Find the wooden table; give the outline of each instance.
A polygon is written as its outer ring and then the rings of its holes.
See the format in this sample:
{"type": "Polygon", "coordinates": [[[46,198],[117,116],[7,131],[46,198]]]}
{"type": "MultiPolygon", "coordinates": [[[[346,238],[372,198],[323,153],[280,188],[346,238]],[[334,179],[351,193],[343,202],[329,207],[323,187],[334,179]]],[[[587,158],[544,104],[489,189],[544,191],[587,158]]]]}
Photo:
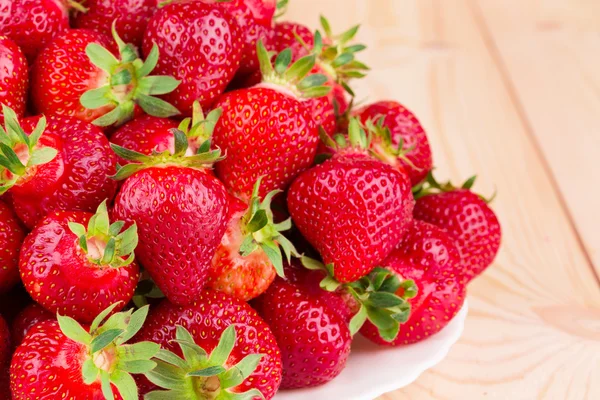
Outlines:
{"type": "Polygon", "coordinates": [[[293,0],[287,17],[317,27],[319,13],[326,15],[337,32],[356,22],[363,25],[358,37],[370,47],[363,57],[373,69],[367,79],[356,83],[359,100],[396,99],[414,111],[427,129],[434,151],[438,176],[459,181],[476,172],[480,177],[475,189],[487,195],[499,191],[493,206],[502,222],[504,236],[502,249],[494,265],[469,287],[470,310],[464,334],[443,363],[421,376],[412,386],[384,396],[379,400],[422,399],[600,399],[600,177],[600,0],[293,0]]]}

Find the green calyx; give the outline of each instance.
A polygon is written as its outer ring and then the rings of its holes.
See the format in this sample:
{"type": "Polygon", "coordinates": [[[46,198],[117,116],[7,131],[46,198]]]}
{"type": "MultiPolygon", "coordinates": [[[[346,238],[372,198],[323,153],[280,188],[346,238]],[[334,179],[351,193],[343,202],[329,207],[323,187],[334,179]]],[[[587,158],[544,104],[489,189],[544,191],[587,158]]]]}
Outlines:
{"type": "Polygon", "coordinates": [[[177,326],[175,341],[179,346],[183,354],[183,358],[167,350],[159,350],[154,359],[158,365],[145,376],[152,382],[165,390],[154,391],[145,395],[144,400],[252,400],[258,397],[264,399],[263,394],[255,388],[242,393],[232,391],[245,381],[257,368],[263,356],[259,354],[250,354],[234,365],[230,365],[230,356],[236,342],[235,326],[231,325],[224,330],[218,345],[209,355],[206,351],[196,344],[190,332],[181,326],[177,326]]]}
{"type": "Polygon", "coordinates": [[[93,121],[95,125],[104,127],[115,124],[119,126],[133,117],[135,104],[139,105],[147,114],[163,118],[167,118],[179,114],[178,110],[170,104],[154,96],[167,94],[176,89],[181,82],[170,76],[149,76],[157,64],[159,55],[158,48],[155,43],[145,62],[138,57],[135,47],[131,44],[126,44],[118,35],[113,22],[112,32],[120,53],[120,59],[116,58],[110,51],[95,43],[89,44],[86,48],[86,53],[93,64],[108,74],[108,81],[106,85],[86,92],[81,96],[80,101],[83,106],[89,109],[96,109],[107,106],[114,106],[111,111],[93,121]]]}
{"type": "Polygon", "coordinates": [[[396,165],[399,159],[403,161],[415,170],[420,170],[407,156],[416,148],[414,146],[404,149],[404,140],[400,138],[398,145],[394,146],[392,142],[392,137],[390,129],[385,124],[385,116],[382,116],[375,121],[371,119],[367,120],[364,126],[370,136],[374,139],[371,148],[371,154],[377,158],[392,165],[396,165]]]}
{"type": "Polygon", "coordinates": [[[290,48],[284,50],[277,55],[274,64],[271,61],[271,55],[266,49],[261,39],[257,45],[257,53],[263,78],[263,84],[270,84],[279,86],[289,91],[298,98],[316,98],[326,96],[331,91],[331,87],[325,85],[328,79],[324,74],[309,74],[315,65],[316,59],[316,55],[309,55],[298,60],[290,66],[292,58],[292,52],[290,48]]]}
{"type": "Polygon", "coordinates": [[[19,124],[17,116],[13,110],[3,104],[2,111],[4,117],[5,127],[0,127],[0,195],[2,195],[17,183],[21,177],[26,176],[32,167],[50,162],[55,158],[58,153],[56,149],[49,147],[38,146],[38,142],[46,127],[46,119],[42,116],[33,132],[29,135],[26,134],[19,124]]]}
{"type": "MultiPolygon", "coordinates": [[[[437,181],[433,174],[432,170],[428,174],[426,179],[421,183],[412,188],[415,199],[417,199],[427,195],[439,193],[450,192],[462,189],[467,190],[471,190],[476,180],[477,176],[475,175],[469,178],[459,187],[455,186],[451,181],[441,183],[437,181]]],[[[489,204],[495,199],[497,192],[495,191],[491,196],[487,198],[479,194],[477,194],[482,200],[489,204]]]]}
{"type": "Polygon", "coordinates": [[[211,146],[210,140],[204,141],[198,148],[194,154],[190,148],[188,139],[185,133],[178,129],[173,129],[174,139],[174,152],[167,150],[161,153],[155,152],[150,155],[142,154],[111,143],[111,148],[120,158],[133,162],[124,166],[117,165],[117,172],[112,178],[116,180],[122,180],[144,169],[154,167],[176,166],[192,168],[203,168],[212,166],[212,164],[223,159],[220,149],[210,150],[211,146]]]}
{"type": "Polygon", "coordinates": [[[164,299],[165,295],[150,277],[148,277],[145,280],[143,275],[137,286],[132,300],[135,306],[139,308],[149,304],[148,299],[164,299]]]}
{"type": "Polygon", "coordinates": [[[87,228],[82,224],[71,222],[68,224],[70,229],[79,239],[78,243],[80,247],[87,256],[89,261],[96,265],[117,268],[123,267],[131,264],[134,260],[135,256],[134,251],[138,243],[137,225],[135,223],[126,230],[122,232],[125,222],[119,221],[110,224],[106,201],[104,201],[98,208],[96,213],[89,221],[87,228]]]}
{"type": "Polygon", "coordinates": [[[336,151],[339,151],[345,149],[362,150],[368,152],[371,145],[372,138],[371,133],[366,131],[358,119],[353,117],[349,121],[347,138],[344,134],[336,134],[331,138],[321,127],[320,132],[320,139],[326,146],[336,151]]]}
{"type": "MultiPolygon", "coordinates": [[[[354,97],[354,91],[348,86],[348,81],[354,78],[361,78],[365,77],[370,68],[362,62],[356,59],[356,55],[366,49],[366,46],[362,44],[352,44],[361,26],[359,25],[354,26],[342,33],[337,35],[333,34],[331,27],[327,19],[321,15],[320,20],[323,32],[316,30],[314,37],[314,45],[311,51],[317,57],[316,62],[326,74],[342,85],[349,94],[354,97]]],[[[311,49],[297,34],[296,38],[305,48],[311,49]]]]}
{"type": "Polygon", "coordinates": [[[100,381],[103,395],[108,400],[115,400],[112,385],[117,389],[119,395],[125,400],[138,400],[138,389],[132,374],[147,374],[155,368],[157,363],[151,360],[160,350],[160,345],[150,342],[141,342],[129,345],[124,344],[129,340],[141,329],[148,313],[148,306],[144,307],[134,312],[130,310],[126,312],[116,313],[109,317],[108,316],[119,303],[115,303],[98,315],[91,324],[88,331],[72,318],[59,315],[57,317],[60,328],[65,335],[70,339],[85,346],[87,350],[86,356],[82,369],[83,382],[88,385],[100,381]]]}
{"type": "Polygon", "coordinates": [[[190,147],[198,149],[204,142],[211,140],[216,125],[222,114],[222,109],[220,108],[214,109],[205,116],[199,102],[195,101],[193,105],[193,111],[192,118],[187,118],[182,121],[179,126],[178,129],[186,134],[190,147]]]}
{"type": "Polygon", "coordinates": [[[276,190],[268,193],[261,202],[259,194],[260,183],[262,178],[259,178],[254,187],[248,210],[243,217],[241,222],[244,239],[240,247],[239,252],[241,256],[246,257],[260,249],[265,253],[273,265],[279,276],[284,277],[282,249],[289,265],[292,256],[299,257],[298,253],[294,246],[281,232],[291,229],[292,225],[291,218],[277,224],[273,220],[273,214],[271,208],[271,203],[274,196],[282,191],[276,190]]]}
{"type": "Polygon", "coordinates": [[[384,268],[376,268],[366,276],[354,282],[343,284],[334,279],[334,268],[332,264],[325,265],[319,261],[302,256],[302,263],[306,269],[323,271],[326,275],[321,284],[321,288],[331,292],[340,291],[350,294],[359,306],[358,310],[351,320],[349,326],[352,335],[356,334],[367,320],[377,327],[380,335],[385,340],[391,342],[398,336],[400,325],[409,319],[411,307],[408,299],[414,298],[417,294],[417,286],[413,280],[407,280],[401,281],[398,276],[384,268]]]}
{"type": "MultiPolygon", "coordinates": [[[[82,4],[81,0],[67,0],[67,6],[69,9],[69,11],[74,11],[84,13],[86,13],[90,10],[82,4]]],[[[85,2],[85,0],[82,1],[85,2]]]]}
{"type": "Polygon", "coordinates": [[[287,9],[289,4],[289,0],[278,0],[276,4],[276,12],[273,19],[277,20],[281,18],[287,11],[287,9]]]}

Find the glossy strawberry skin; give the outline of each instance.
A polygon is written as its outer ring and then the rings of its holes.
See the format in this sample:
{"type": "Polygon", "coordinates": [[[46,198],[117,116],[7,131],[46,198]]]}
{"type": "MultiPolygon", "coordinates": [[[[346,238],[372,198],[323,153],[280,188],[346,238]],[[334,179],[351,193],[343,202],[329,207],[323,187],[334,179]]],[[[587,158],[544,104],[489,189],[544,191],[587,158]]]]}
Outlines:
{"type": "Polygon", "coordinates": [[[418,292],[417,296],[409,300],[411,307],[411,314],[407,322],[400,325],[400,331],[396,339],[388,343],[379,336],[377,328],[367,320],[360,332],[369,339],[381,345],[396,346],[407,345],[421,341],[440,331],[448,324],[461,308],[466,295],[466,287],[461,276],[460,259],[457,249],[451,237],[441,229],[421,221],[414,221],[399,246],[381,265],[398,274],[401,279],[413,279],[417,286],[418,292]]]}
{"type": "Polygon", "coordinates": [[[283,21],[285,22],[276,23],[274,27],[274,50],[278,53],[287,48],[291,48],[293,56],[293,60],[297,60],[309,54],[314,44],[314,34],[309,28],[303,25],[293,22],[283,21]],[[297,40],[296,35],[302,39],[306,44],[308,48],[304,47],[301,42],[297,40]]]}
{"type": "Polygon", "coordinates": [[[191,115],[193,102],[198,99],[203,109],[208,109],[223,92],[238,70],[244,46],[241,31],[234,17],[225,11],[218,5],[207,5],[200,1],[172,3],[161,8],[151,19],[146,30],[142,47],[144,55],[148,55],[154,43],[158,46],[160,54],[158,64],[154,71],[155,75],[170,75],[182,81],[178,88],[162,97],[176,107],[186,116],[191,115]]]}
{"type": "MultiPolygon", "coordinates": [[[[51,162],[38,166],[32,174],[19,182],[10,191],[14,201],[15,212],[28,228],[32,228],[48,213],[58,210],[83,211],[95,211],[102,201],[113,198],[116,191],[117,183],[109,177],[116,173],[116,157],[102,131],[93,125],[68,117],[48,116],[47,126],[40,140],[40,144],[56,148],[59,153],[51,162]]],[[[41,117],[31,117],[20,121],[25,132],[32,132],[41,117]]]]}
{"type": "Polygon", "coordinates": [[[25,308],[16,316],[11,325],[11,337],[15,346],[18,346],[23,340],[29,330],[36,325],[41,322],[55,319],[55,315],[51,313],[36,303],[32,303],[25,308]]]}
{"type": "Polygon", "coordinates": [[[313,247],[318,250],[326,264],[333,263],[335,277],[342,283],[352,282],[363,277],[387,257],[403,236],[407,226],[411,219],[414,203],[409,180],[406,174],[366,155],[352,152],[348,153],[342,152],[337,154],[331,159],[300,175],[291,186],[288,195],[288,208],[296,226],[313,247]]]}
{"type": "Polygon", "coordinates": [[[119,35],[126,43],[131,43],[140,48],[142,43],[144,32],[149,20],[157,9],[158,0],[87,0],[84,4],[87,9],[85,13],[77,12],[72,19],[74,28],[94,30],[110,36],[112,24],[116,19],[116,28],[119,35]]]}
{"type": "MultiPolygon", "coordinates": [[[[153,151],[160,152],[167,150],[174,150],[174,137],[171,130],[178,127],[178,123],[173,120],[146,115],[143,115],[125,124],[112,134],[110,138],[110,142],[120,146],[143,154],[150,155],[153,151]]],[[[129,163],[129,161],[119,158],[119,164],[122,165],[129,163]]]]}
{"type": "MultiPolygon", "coordinates": [[[[211,290],[202,292],[195,302],[187,306],[177,306],[165,300],[151,311],[143,328],[133,340],[140,341],[148,340],[159,344],[164,348],[181,356],[181,351],[174,341],[176,326],[181,325],[191,332],[196,343],[209,353],[216,347],[223,331],[232,324],[236,326],[237,342],[232,352],[229,365],[233,365],[249,354],[264,354],[257,368],[235,391],[242,392],[255,388],[259,390],[267,400],[272,398],[280,386],[282,373],[281,354],[274,336],[268,326],[248,304],[224,293],[211,290]]],[[[153,385],[144,379],[140,379],[142,393],[152,390],[153,385]]]]}
{"type": "MultiPolygon", "coordinates": [[[[2,60],[0,71],[0,103],[10,107],[20,118],[24,115],[26,108],[27,97],[29,82],[29,73],[27,59],[17,44],[6,36],[0,36],[0,60],[2,60]]],[[[3,116],[0,111],[0,123],[4,122],[3,116]]]]}
{"type": "Polygon", "coordinates": [[[0,201],[0,293],[6,293],[16,285],[20,281],[18,265],[19,252],[23,241],[25,237],[25,232],[16,216],[10,207],[4,203],[0,201]]]}
{"type": "MultiPolygon", "coordinates": [[[[392,144],[392,148],[397,148],[401,140],[403,140],[403,149],[406,150],[413,148],[405,155],[409,162],[393,156],[381,157],[394,166],[400,166],[408,172],[413,186],[423,181],[429,172],[433,168],[432,153],[426,133],[421,124],[414,114],[399,103],[392,101],[382,101],[363,107],[353,113],[359,117],[364,124],[370,119],[375,123],[383,116],[384,118],[384,125],[390,129],[392,144]]],[[[375,136],[371,144],[371,149],[378,154],[383,154],[384,150],[380,147],[382,142],[375,136]]]]}
{"type": "Polygon", "coordinates": [[[348,327],[341,317],[318,298],[314,297],[299,286],[277,278],[265,293],[254,301],[253,305],[271,328],[281,349],[283,369],[282,389],[290,389],[317,386],[330,381],[340,374],[344,368],[350,352],[351,336],[348,327]]]}
{"type": "Polygon", "coordinates": [[[125,180],[115,201],[114,214],[115,219],[138,223],[139,244],[136,250],[136,256],[168,299],[177,304],[189,304],[195,300],[206,283],[211,261],[226,229],[228,209],[226,190],[216,178],[206,171],[175,166],[144,169],[125,180]]]}
{"type": "Polygon", "coordinates": [[[0,0],[0,35],[4,35],[9,37],[19,45],[27,57],[30,63],[33,62],[38,53],[56,36],[69,28],[68,12],[62,1],[50,0],[0,0]]]}
{"type": "Polygon", "coordinates": [[[501,241],[501,226],[495,214],[486,203],[477,194],[465,189],[429,195],[419,198],[416,204],[414,214],[415,218],[435,225],[446,230],[455,241],[460,253],[462,271],[468,282],[482,273],[493,261],[499,249],[501,241]]]}
{"type": "Polygon", "coordinates": [[[249,200],[255,182],[259,177],[263,177],[260,189],[260,197],[274,190],[285,190],[297,175],[311,165],[315,157],[318,140],[318,131],[305,104],[292,96],[267,87],[258,86],[253,88],[231,92],[223,96],[214,106],[223,108],[223,114],[216,125],[213,135],[213,145],[218,147],[228,156],[216,165],[216,173],[231,193],[243,200],[249,200]]]}
{"type": "Polygon", "coordinates": [[[91,122],[111,110],[111,105],[92,110],[85,108],[80,102],[80,98],[86,91],[103,86],[106,82],[107,74],[91,62],[85,52],[87,45],[91,43],[96,43],[107,49],[112,49],[114,44],[111,38],[104,34],[89,30],[75,29],[64,33],[51,42],[40,54],[33,66],[31,88],[31,96],[34,106],[38,113],[42,113],[46,115],[57,115],[75,117],[83,121],[91,122]]]}
{"type": "Polygon", "coordinates": [[[115,268],[108,266],[98,266],[90,262],[78,244],[78,237],[67,227],[70,221],[86,226],[93,214],[82,212],[54,212],[45,217],[26,238],[21,249],[20,262],[21,276],[27,290],[34,300],[51,312],[71,317],[83,323],[90,323],[102,311],[115,303],[120,303],[115,312],[120,310],[131,300],[139,279],[139,267],[135,262],[125,267],[115,268]]]}
{"type": "MultiPolygon", "coordinates": [[[[69,339],[61,332],[57,321],[44,321],[31,329],[13,355],[10,372],[13,400],[48,399],[80,399],[99,400],[104,399],[99,380],[89,385],[84,384],[81,371],[86,353],[84,346],[69,339]]],[[[123,400],[114,387],[113,391],[116,400],[123,400]]]]}
{"type": "Polygon", "coordinates": [[[212,260],[212,265],[209,272],[207,287],[216,290],[224,292],[244,301],[248,301],[263,293],[273,281],[276,275],[276,271],[266,254],[260,249],[243,258],[238,252],[244,238],[242,231],[241,221],[248,208],[247,204],[229,194],[229,212],[227,229],[220,243],[212,260]]]}

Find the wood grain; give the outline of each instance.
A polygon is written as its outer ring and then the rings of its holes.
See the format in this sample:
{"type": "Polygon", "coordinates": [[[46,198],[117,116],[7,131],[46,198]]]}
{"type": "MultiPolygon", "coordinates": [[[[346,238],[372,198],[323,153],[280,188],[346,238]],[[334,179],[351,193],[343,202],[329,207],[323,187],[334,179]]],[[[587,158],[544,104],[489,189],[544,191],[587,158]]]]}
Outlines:
{"type": "MultiPolygon", "coordinates": [[[[320,11],[329,17],[335,30],[340,30],[355,22],[363,23],[359,38],[371,46],[364,56],[373,69],[368,78],[356,84],[358,97],[367,101],[389,98],[401,101],[418,115],[429,133],[440,177],[459,181],[476,172],[480,180],[475,188],[488,195],[497,189],[499,194],[493,205],[503,224],[504,242],[496,264],[470,286],[470,311],[464,335],[445,361],[424,375],[411,386],[385,396],[380,400],[421,399],[600,399],[600,287],[582,243],[583,237],[588,251],[593,251],[593,221],[581,220],[574,207],[591,205],[565,193],[577,185],[568,181],[571,166],[566,161],[556,166],[552,144],[539,145],[547,136],[558,144],[563,115],[586,116],[589,126],[578,120],[578,129],[569,131],[569,144],[593,125],[597,114],[591,92],[586,91],[586,102],[568,103],[561,112],[559,100],[549,100],[548,88],[535,92],[552,74],[545,71],[543,77],[528,78],[527,74],[537,74],[527,68],[528,62],[520,59],[512,69],[503,64],[503,53],[495,47],[503,25],[496,22],[491,34],[491,20],[506,3],[500,1],[436,0],[297,0],[292,2],[287,18],[304,22],[315,27],[320,11]],[[525,88],[521,89],[513,75],[526,74],[519,80],[525,88]],[[531,114],[540,122],[533,124],[531,114]],[[542,123],[544,115],[551,120],[542,123]]],[[[572,162],[583,157],[573,149],[572,162]]],[[[590,143],[596,143],[600,136],[595,131],[590,143]]],[[[510,14],[504,13],[504,22],[510,25],[510,14]]],[[[512,42],[505,40],[502,45],[510,50],[512,42]]]]}

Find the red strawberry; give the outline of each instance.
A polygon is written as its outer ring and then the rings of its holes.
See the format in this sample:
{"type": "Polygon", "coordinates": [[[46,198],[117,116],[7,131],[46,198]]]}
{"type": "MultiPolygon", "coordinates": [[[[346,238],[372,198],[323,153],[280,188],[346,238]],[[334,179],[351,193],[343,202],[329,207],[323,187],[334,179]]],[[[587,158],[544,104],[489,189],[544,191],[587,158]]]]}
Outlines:
{"type": "Polygon", "coordinates": [[[283,367],[282,389],[302,388],[320,385],[330,381],[340,374],[344,368],[350,352],[351,335],[346,323],[337,313],[321,300],[295,284],[277,278],[265,293],[254,302],[254,306],[270,327],[274,334],[281,350],[283,367]]]}
{"type": "Polygon", "coordinates": [[[116,157],[109,147],[108,141],[100,129],[92,125],[72,118],[53,116],[47,120],[43,117],[31,117],[23,120],[21,130],[11,109],[4,108],[4,113],[8,136],[0,132],[0,139],[9,145],[0,151],[10,162],[3,162],[0,158],[0,194],[9,189],[13,199],[15,212],[28,228],[32,228],[48,213],[57,210],[94,211],[102,201],[113,197],[117,186],[116,182],[108,177],[116,172],[116,157]],[[20,132],[26,131],[29,136],[20,132]]]}
{"type": "Polygon", "coordinates": [[[115,46],[108,35],[94,31],[78,29],[69,31],[57,38],[41,52],[33,68],[31,85],[33,103],[38,112],[53,115],[71,116],[100,126],[119,125],[132,118],[138,106],[148,114],[165,118],[175,115],[179,112],[171,105],[153,96],[168,93],[178,86],[179,82],[170,76],[147,76],[153,71],[158,59],[158,47],[150,45],[147,50],[147,58],[145,62],[138,58],[136,49],[130,44],[125,44],[113,30],[113,37],[119,51],[118,55],[108,50],[115,46]]]}
{"type": "Polygon", "coordinates": [[[408,172],[413,186],[424,180],[433,167],[431,150],[427,136],[422,126],[413,113],[397,102],[391,101],[381,101],[361,108],[353,112],[370,129],[373,134],[370,148],[377,157],[395,167],[400,166],[408,172]]]}
{"type": "Polygon", "coordinates": [[[11,356],[11,350],[12,348],[11,343],[11,339],[10,330],[8,325],[2,316],[0,316],[0,369],[3,370],[10,360],[11,356]]]}
{"type": "MultiPolygon", "coordinates": [[[[2,84],[0,87],[0,103],[12,108],[19,118],[25,114],[29,81],[29,74],[27,61],[22,51],[13,41],[6,37],[0,36],[0,57],[3,61],[0,71],[0,81],[2,84]]],[[[0,123],[4,122],[3,114],[0,112],[0,123]]]]}
{"type": "Polygon", "coordinates": [[[276,23],[274,29],[274,50],[278,53],[288,48],[292,49],[293,59],[297,60],[310,54],[311,50],[314,45],[314,34],[309,28],[301,24],[294,22],[289,22],[285,21],[276,23]],[[297,40],[299,36],[301,40],[297,40]]]}
{"type": "Polygon", "coordinates": [[[139,279],[139,267],[134,261],[134,250],[138,242],[137,229],[135,224],[121,233],[124,223],[120,221],[110,224],[106,203],[102,203],[95,214],[80,212],[57,212],[49,214],[26,238],[21,249],[20,264],[21,276],[27,290],[34,300],[51,312],[66,315],[84,323],[89,323],[103,310],[113,303],[121,304],[114,310],[119,311],[131,300],[139,279]]]}
{"type": "Polygon", "coordinates": [[[103,311],[89,326],[82,326],[69,317],[58,316],[58,321],[49,320],[39,323],[30,330],[14,353],[10,369],[13,400],[48,399],[99,399],[138,400],[138,390],[131,373],[146,373],[155,367],[156,363],[150,360],[159,350],[159,346],[153,343],[142,342],[129,345],[123,344],[136,334],[143,324],[148,311],[148,306],[133,313],[131,311],[115,314],[109,318],[101,325],[113,308],[103,311]]]}
{"type": "MultiPolygon", "coordinates": [[[[171,130],[178,128],[178,123],[173,120],[144,115],[125,124],[112,134],[110,138],[111,143],[127,148],[146,155],[151,155],[152,151],[163,152],[166,150],[174,151],[174,137],[171,130]]],[[[128,163],[128,160],[120,159],[121,164],[128,163]]]]}
{"type": "MultiPolygon", "coordinates": [[[[417,295],[410,300],[411,306],[411,312],[407,322],[401,325],[399,334],[393,341],[385,340],[381,337],[374,325],[368,321],[360,332],[371,340],[379,344],[396,346],[409,344],[421,341],[438,332],[445,327],[460,309],[464,301],[466,293],[466,286],[462,283],[462,279],[458,252],[451,238],[442,230],[432,225],[419,221],[415,221],[398,247],[381,265],[398,275],[400,279],[413,279],[418,289],[417,295]]],[[[399,288],[398,294],[403,295],[404,288],[399,288]]]]}
{"type": "Polygon", "coordinates": [[[223,115],[215,127],[213,143],[227,154],[227,158],[216,165],[216,173],[231,193],[244,200],[249,200],[253,186],[259,177],[263,177],[260,193],[261,197],[274,190],[284,190],[289,185],[296,175],[311,165],[315,156],[318,139],[318,131],[310,115],[310,111],[306,106],[306,98],[324,96],[330,89],[320,86],[326,79],[321,75],[307,75],[314,65],[314,57],[309,56],[298,61],[287,70],[292,55],[289,50],[280,53],[275,62],[275,68],[271,65],[267,51],[260,41],[259,46],[259,56],[264,82],[252,88],[227,93],[215,105],[223,109],[223,115]]]}
{"type": "Polygon", "coordinates": [[[288,193],[288,209],[298,229],[321,255],[326,264],[334,264],[334,276],[341,283],[352,282],[364,276],[387,257],[402,237],[411,218],[414,204],[409,180],[407,174],[369,156],[366,149],[368,145],[365,135],[357,120],[352,120],[350,124],[350,146],[339,150],[332,158],[300,175],[291,186],[288,193]]]}
{"type": "Polygon", "coordinates": [[[187,157],[188,139],[182,131],[175,131],[175,155],[167,151],[151,156],[145,155],[113,145],[113,149],[121,157],[134,162],[120,169],[115,178],[125,180],[115,201],[114,214],[117,218],[131,222],[136,222],[140,233],[140,242],[136,253],[140,262],[144,266],[158,286],[171,301],[178,304],[188,304],[194,301],[206,283],[210,263],[226,229],[228,211],[226,189],[216,178],[206,171],[204,166],[219,159],[220,151],[205,152],[210,145],[209,141],[199,148],[199,153],[187,157]]]}
{"type": "Polygon", "coordinates": [[[28,331],[37,324],[42,322],[55,319],[55,315],[51,313],[36,303],[32,303],[19,313],[12,322],[11,327],[11,337],[15,345],[18,346],[23,340],[28,331]]]}
{"type": "Polygon", "coordinates": [[[268,194],[262,202],[258,196],[260,184],[260,178],[254,188],[254,192],[249,205],[234,197],[229,195],[229,220],[226,231],[212,261],[212,267],[209,273],[208,287],[217,290],[230,294],[242,300],[247,301],[256,297],[265,291],[275,278],[276,273],[283,277],[283,262],[280,247],[284,252],[289,263],[291,254],[298,255],[292,243],[280,232],[291,229],[291,218],[275,225],[271,204],[272,198],[279,192],[275,191],[268,194]]]}
{"type": "Polygon", "coordinates": [[[69,22],[66,1],[62,0],[0,0],[0,35],[8,36],[20,46],[30,62],[34,61],[38,53],[57,35],[69,28],[69,22]]]}
{"type": "Polygon", "coordinates": [[[161,345],[163,349],[158,355],[158,367],[147,376],[154,385],[145,382],[141,386],[147,388],[141,392],[152,390],[157,386],[173,389],[167,393],[177,399],[241,399],[256,400],[261,397],[259,393],[267,400],[272,398],[280,386],[282,370],[280,352],[275,338],[267,325],[249,305],[227,294],[214,291],[203,291],[194,303],[184,307],[164,301],[152,310],[144,327],[136,338],[140,340],[149,340],[161,345]],[[165,379],[172,375],[168,371],[179,371],[183,369],[175,382],[183,388],[179,391],[165,379]],[[231,374],[231,369],[238,367],[241,373],[235,379],[225,380],[226,376],[231,374]],[[193,376],[189,372],[202,370],[206,373],[193,376]],[[192,392],[192,387],[203,388],[200,393],[192,392]],[[180,339],[179,346],[173,339],[180,339]],[[185,361],[180,359],[185,354],[185,361]],[[241,393],[248,393],[245,397],[241,393]]]}
{"type": "Polygon", "coordinates": [[[116,19],[116,30],[126,43],[131,43],[137,47],[141,46],[145,29],[149,20],[157,9],[158,0],[86,0],[81,3],[83,7],[76,13],[72,19],[74,27],[98,31],[107,35],[111,35],[111,26],[116,19]]]}
{"type": "Polygon", "coordinates": [[[25,234],[16,216],[9,206],[0,201],[0,293],[6,293],[16,285],[20,280],[18,266],[19,253],[25,234]]]}
{"type": "Polygon", "coordinates": [[[220,5],[209,5],[199,1],[170,3],[155,13],[149,23],[144,36],[143,49],[144,54],[149,54],[153,44],[157,44],[162,55],[155,70],[159,73],[173,76],[182,81],[181,85],[174,91],[163,97],[186,115],[191,115],[193,102],[198,99],[203,108],[209,108],[223,92],[238,70],[244,46],[241,31],[234,17],[222,9],[220,5]]]}
{"type": "Polygon", "coordinates": [[[427,190],[417,195],[418,199],[415,206],[414,214],[415,218],[430,223],[446,230],[455,241],[460,254],[462,272],[468,282],[483,272],[493,261],[499,249],[501,242],[501,226],[494,212],[483,199],[470,190],[474,182],[474,178],[469,179],[461,188],[455,188],[449,183],[440,186],[430,174],[428,181],[431,190],[427,190]]]}

